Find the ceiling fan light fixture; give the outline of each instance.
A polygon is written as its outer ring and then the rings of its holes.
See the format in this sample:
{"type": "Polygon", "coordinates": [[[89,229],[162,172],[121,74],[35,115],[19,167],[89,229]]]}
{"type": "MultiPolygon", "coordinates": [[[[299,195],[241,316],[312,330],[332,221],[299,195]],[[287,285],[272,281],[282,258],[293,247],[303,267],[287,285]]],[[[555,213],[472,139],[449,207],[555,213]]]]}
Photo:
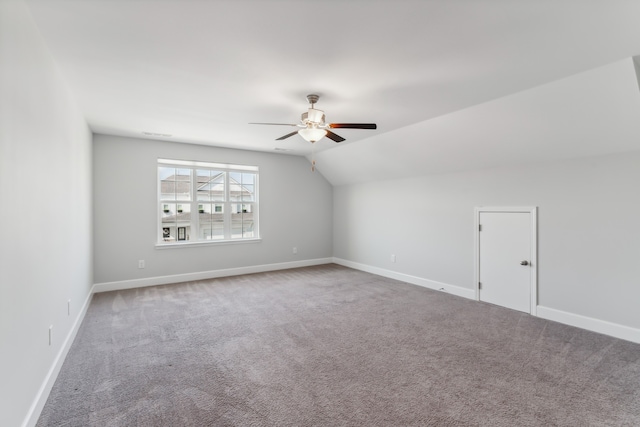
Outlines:
{"type": "Polygon", "coordinates": [[[313,127],[310,127],[299,130],[298,133],[302,138],[309,142],[313,143],[323,138],[327,133],[326,129],[321,129],[313,127]]]}
{"type": "Polygon", "coordinates": [[[324,111],[315,109],[314,106],[320,96],[311,93],[307,98],[311,106],[306,112],[302,113],[300,122],[296,124],[288,123],[249,123],[251,124],[293,126],[301,129],[289,133],[275,139],[279,141],[289,138],[298,133],[305,141],[313,143],[319,141],[325,136],[338,144],[346,139],[328,129],[334,129],[334,128],[357,129],[377,129],[376,123],[326,123],[324,111]]]}

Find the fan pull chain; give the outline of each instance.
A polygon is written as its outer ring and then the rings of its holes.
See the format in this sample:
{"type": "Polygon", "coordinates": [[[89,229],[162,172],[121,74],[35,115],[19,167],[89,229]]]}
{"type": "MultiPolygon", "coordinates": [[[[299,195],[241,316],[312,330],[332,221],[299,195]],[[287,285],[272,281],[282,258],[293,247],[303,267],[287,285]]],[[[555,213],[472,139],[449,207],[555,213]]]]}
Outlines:
{"type": "Polygon", "coordinates": [[[312,142],[312,157],[311,168],[312,172],[315,172],[315,144],[316,143],[312,142]]]}

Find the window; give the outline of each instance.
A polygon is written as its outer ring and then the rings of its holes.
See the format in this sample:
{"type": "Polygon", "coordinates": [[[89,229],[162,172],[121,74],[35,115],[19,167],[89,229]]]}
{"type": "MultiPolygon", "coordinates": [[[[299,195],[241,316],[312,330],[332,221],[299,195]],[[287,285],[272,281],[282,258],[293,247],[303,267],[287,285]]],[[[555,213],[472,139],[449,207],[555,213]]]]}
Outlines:
{"type": "Polygon", "coordinates": [[[176,243],[230,241],[258,239],[258,168],[254,166],[246,166],[186,161],[158,159],[158,240],[160,244],[176,243]]]}

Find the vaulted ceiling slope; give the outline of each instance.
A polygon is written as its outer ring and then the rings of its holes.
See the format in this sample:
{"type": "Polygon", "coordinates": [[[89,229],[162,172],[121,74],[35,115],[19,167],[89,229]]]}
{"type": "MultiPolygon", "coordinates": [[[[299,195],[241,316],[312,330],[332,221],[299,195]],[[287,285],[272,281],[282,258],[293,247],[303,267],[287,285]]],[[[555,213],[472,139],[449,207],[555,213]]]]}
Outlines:
{"type": "Polygon", "coordinates": [[[26,0],[36,23],[94,132],[265,151],[284,150],[311,158],[311,145],[298,137],[274,141],[291,130],[285,127],[248,125],[252,122],[295,123],[308,106],[305,97],[309,92],[322,95],[316,107],[325,111],[329,122],[376,122],[379,130],[340,130],[346,141],[338,145],[327,139],[313,145],[319,170],[334,184],[495,166],[505,162],[523,162],[640,149],[638,129],[631,119],[638,116],[638,90],[631,57],[640,54],[640,2],[636,0],[563,0],[551,2],[526,0],[432,1],[410,0],[353,1],[315,0],[161,0],[116,1],[110,0],[26,0]]]}
{"type": "Polygon", "coordinates": [[[602,67],[495,100],[379,135],[336,149],[323,151],[314,156],[317,166],[333,185],[338,185],[382,179],[397,178],[471,170],[625,152],[640,150],[640,93],[632,58],[628,58],[602,67]]]}

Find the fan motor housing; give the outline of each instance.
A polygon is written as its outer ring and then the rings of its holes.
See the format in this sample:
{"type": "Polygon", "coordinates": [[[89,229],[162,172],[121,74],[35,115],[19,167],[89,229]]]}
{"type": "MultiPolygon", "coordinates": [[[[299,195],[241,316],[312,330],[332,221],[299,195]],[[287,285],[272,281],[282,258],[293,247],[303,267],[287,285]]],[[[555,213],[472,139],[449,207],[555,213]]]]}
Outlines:
{"type": "Polygon", "coordinates": [[[309,122],[321,124],[325,122],[325,116],[324,111],[311,108],[306,112],[301,115],[301,121],[304,123],[309,122]]]}

